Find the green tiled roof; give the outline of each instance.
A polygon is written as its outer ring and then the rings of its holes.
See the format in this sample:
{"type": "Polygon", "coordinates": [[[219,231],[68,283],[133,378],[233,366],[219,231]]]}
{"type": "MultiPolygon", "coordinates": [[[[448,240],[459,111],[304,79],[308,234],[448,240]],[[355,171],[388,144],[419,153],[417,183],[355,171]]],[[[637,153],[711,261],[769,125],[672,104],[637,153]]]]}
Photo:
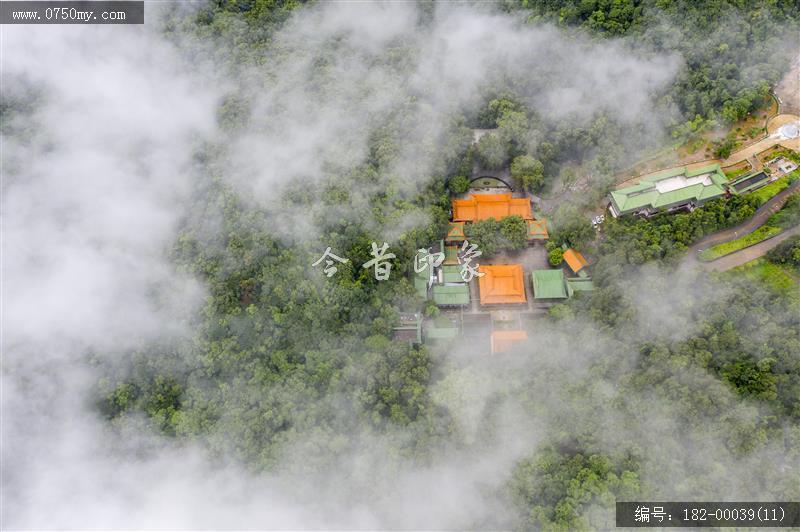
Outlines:
{"type": "Polygon", "coordinates": [[[447,327],[443,328],[432,326],[425,330],[425,335],[426,339],[450,339],[454,338],[458,336],[458,329],[455,327],[447,327]]]}
{"type": "Polygon", "coordinates": [[[534,294],[534,299],[567,299],[572,293],[572,289],[567,285],[562,269],[552,269],[550,270],[534,270],[531,274],[531,278],[534,294]]]}
{"type": "Polygon", "coordinates": [[[594,285],[591,279],[585,278],[571,278],[567,280],[568,286],[574,291],[591,291],[595,289],[594,285]]]}
{"type": "Polygon", "coordinates": [[[461,266],[455,265],[445,265],[442,267],[443,273],[443,279],[444,283],[460,283],[465,282],[461,275],[461,266]]]}
{"type": "Polygon", "coordinates": [[[458,264],[458,250],[459,250],[458,246],[445,246],[445,257],[444,264],[458,264]]]}
{"type": "MultiPolygon", "coordinates": [[[[418,295],[424,299],[428,299],[428,284],[430,272],[429,267],[420,272],[412,271],[413,275],[413,285],[418,295]]],[[[419,259],[422,260],[422,258],[428,254],[427,251],[419,253],[419,259]]]]}
{"type": "Polygon", "coordinates": [[[428,281],[427,277],[421,276],[417,273],[414,277],[413,282],[415,290],[420,297],[424,299],[428,299],[428,281]]]}
{"type": "Polygon", "coordinates": [[[470,298],[469,287],[465,284],[458,284],[454,285],[433,285],[433,300],[438,305],[450,306],[465,305],[469,304],[470,298]]]}
{"type": "Polygon", "coordinates": [[[694,200],[701,202],[723,195],[726,191],[726,184],[727,180],[719,165],[711,165],[687,171],[686,166],[668,170],[643,178],[638,184],[610,192],[610,197],[616,209],[622,214],[644,208],[660,209],[694,200]],[[688,179],[708,172],[711,184],[698,183],[666,192],[659,192],[656,187],[657,182],[674,177],[683,176],[688,179]]]}

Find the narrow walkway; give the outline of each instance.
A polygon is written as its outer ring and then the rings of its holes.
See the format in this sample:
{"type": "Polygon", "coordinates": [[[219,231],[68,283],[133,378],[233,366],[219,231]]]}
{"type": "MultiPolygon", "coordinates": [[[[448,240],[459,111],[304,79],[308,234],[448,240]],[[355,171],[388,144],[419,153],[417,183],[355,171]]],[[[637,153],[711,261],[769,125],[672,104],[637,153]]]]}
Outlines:
{"type": "Polygon", "coordinates": [[[702,263],[702,267],[707,271],[717,271],[722,272],[742,265],[759,258],[788,238],[800,234],[800,226],[796,226],[773,237],[754,245],[732,253],[710,262],[702,263]]]}
{"type": "Polygon", "coordinates": [[[795,192],[800,191],[800,179],[791,184],[785,189],[768,200],[765,204],[761,206],[751,218],[737,226],[719,231],[703,238],[694,244],[689,249],[689,256],[696,260],[696,254],[700,251],[745,235],[754,231],[764,224],[770,216],[782,208],[789,196],[795,192]]]}
{"type": "Polygon", "coordinates": [[[479,304],[480,300],[478,282],[476,277],[474,277],[469,281],[470,299],[470,313],[480,313],[479,304]]]}

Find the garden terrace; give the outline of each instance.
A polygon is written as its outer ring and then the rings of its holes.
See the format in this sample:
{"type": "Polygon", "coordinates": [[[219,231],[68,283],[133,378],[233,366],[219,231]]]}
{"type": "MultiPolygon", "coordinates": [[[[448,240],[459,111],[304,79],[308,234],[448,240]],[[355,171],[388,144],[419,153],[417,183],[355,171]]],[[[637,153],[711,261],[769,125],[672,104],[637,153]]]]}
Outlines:
{"type": "Polygon", "coordinates": [[[770,176],[762,171],[749,176],[745,176],[731,183],[732,188],[734,189],[736,193],[741,193],[749,191],[764,185],[770,180],[770,176]]]}

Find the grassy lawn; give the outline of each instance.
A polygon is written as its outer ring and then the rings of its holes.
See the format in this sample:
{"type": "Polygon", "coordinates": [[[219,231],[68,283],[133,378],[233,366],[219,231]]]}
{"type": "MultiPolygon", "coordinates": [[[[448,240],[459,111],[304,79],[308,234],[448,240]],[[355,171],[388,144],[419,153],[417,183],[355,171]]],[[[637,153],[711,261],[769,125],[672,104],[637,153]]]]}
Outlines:
{"type": "Polygon", "coordinates": [[[784,292],[794,288],[798,288],[798,283],[792,272],[788,269],[769,261],[763,257],[733,269],[728,273],[736,275],[741,275],[750,280],[763,282],[772,288],[777,291],[784,292]]]}
{"type": "Polygon", "coordinates": [[[740,176],[750,171],[750,167],[745,165],[745,166],[733,170],[725,173],[729,181],[731,181],[740,176]]]}
{"type": "Polygon", "coordinates": [[[782,228],[764,225],[753,232],[744,236],[712,247],[702,251],[698,255],[699,260],[704,261],[711,261],[731,253],[758,243],[783,231],[782,228]]]}
{"type": "Polygon", "coordinates": [[[759,205],[762,205],[771,198],[789,186],[792,181],[790,180],[790,176],[792,176],[797,172],[793,172],[792,174],[782,177],[776,181],[759,189],[749,193],[748,194],[758,198],[759,205]]]}

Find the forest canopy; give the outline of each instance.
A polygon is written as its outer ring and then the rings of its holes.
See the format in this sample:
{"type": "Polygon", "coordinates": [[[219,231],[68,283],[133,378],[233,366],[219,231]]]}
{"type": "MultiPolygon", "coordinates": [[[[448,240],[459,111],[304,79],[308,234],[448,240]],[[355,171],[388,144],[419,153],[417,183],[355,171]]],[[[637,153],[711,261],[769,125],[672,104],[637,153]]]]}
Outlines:
{"type": "MultiPolygon", "coordinates": [[[[4,515],[13,527],[169,527],[599,529],[612,527],[615,500],[799,499],[800,495],[800,243],[791,237],[749,267],[718,274],[701,271],[686,252],[703,237],[751,219],[764,200],[747,194],[715,199],[690,212],[590,221],[621,170],[702,130],[725,127],[771,104],[770,88],[786,73],[799,48],[800,9],[794,2],[617,0],[514,1],[467,4],[400,3],[351,5],[271,0],[219,0],[191,9],[167,3],[143,32],[54,33],[33,47],[26,35],[10,30],[10,46],[21,53],[2,76],[11,80],[1,108],[5,166],[13,175],[5,199],[12,257],[7,303],[20,315],[9,322],[3,380],[13,409],[10,469],[4,515]],[[588,255],[594,289],[532,313],[527,340],[499,355],[478,335],[422,344],[394,339],[399,316],[417,313],[446,333],[451,315],[424,299],[414,281],[414,257],[446,238],[452,198],[466,193],[483,174],[506,178],[515,192],[536,197],[536,219],[547,219],[549,243],[529,242],[527,219],[517,215],[466,224],[464,237],[482,250],[481,260],[536,249],[555,268],[571,247],[588,255]],[[392,256],[385,282],[367,265],[383,243],[392,256]],[[78,471],[86,475],[67,500],[51,504],[52,490],[68,492],[78,471]],[[94,510],[100,494],[110,499],[107,511],[94,510]],[[108,86],[91,75],[105,64],[108,86]],[[342,259],[326,273],[327,251],[342,259]]],[[[770,222],[787,229],[798,222],[796,194],[770,222]]]]}

